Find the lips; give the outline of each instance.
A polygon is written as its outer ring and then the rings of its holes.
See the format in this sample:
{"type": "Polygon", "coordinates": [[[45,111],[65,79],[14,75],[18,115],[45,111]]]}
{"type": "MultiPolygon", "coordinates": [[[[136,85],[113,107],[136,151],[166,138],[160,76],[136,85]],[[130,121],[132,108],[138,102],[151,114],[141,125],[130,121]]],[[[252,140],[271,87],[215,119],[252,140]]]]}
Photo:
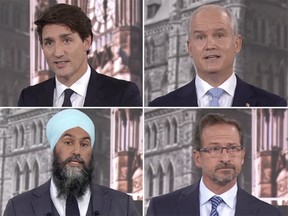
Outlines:
{"type": "Polygon", "coordinates": [[[212,55],[208,55],[204,56],[205,61],[206,60],[211,60],[209,59],[214,60],[220,58],[220,55],[216,55],[214,54],[212,55]]]}

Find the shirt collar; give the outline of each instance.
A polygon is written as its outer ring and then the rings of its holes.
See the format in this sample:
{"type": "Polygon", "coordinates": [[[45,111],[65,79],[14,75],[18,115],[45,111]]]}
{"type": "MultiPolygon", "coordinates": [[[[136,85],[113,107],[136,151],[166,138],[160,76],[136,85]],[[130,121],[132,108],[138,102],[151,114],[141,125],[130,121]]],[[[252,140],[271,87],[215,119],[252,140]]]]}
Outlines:
{"type": "MultiPolygon", "coordinates": [[[[236,202],[235,202],[237,195],[237,193],[238,187],[236,183],[231,189],[217,196],[220,196],[227,205],[231,208],[235,209],[236,202]]],[[[203,181],[203,178],[201,178],[199,187],[200,205],[201,206],[207,202],[209,202],[210,198],[211,198],[217,194],[214,193],[206,187],[203,181]]]]}
{"type": "Polygon", "coordinates": [[[79,79],[73,84],[69,87],[66,86],[60,82],[56,76],[55,75],[56,89],[56,95],[57,101],[59,98],[63,93],[65,89],[69,88],[73,90],[75,92],[83,97],[85,97],[87,90],[88,85],[91,73],[91,69],[89,65],[88,66],[86,72],[84,73],[80,79],[79,79]]]}
{"type": "MultiPolygon", "coordinates": [[[[207,91],[214,87],[210,85],[210,84],[202,79],[196,74],[195,83],[197,96],[199,100],[201,98],[207,93],[207,91]]],[[[236,76],[233,72],[232,75],[223,83],[219,86],[218,87],[222,89],[231,96],[234,97],[234,93],[236,88],[237,81],[236,76]]]]}
{"type": "MultiPolygon", "coordinates": [[[[50,195],[52,200],[56,200],[60,201],[60,203],[65,205],[66,203],[66,199],[61,196],[62,197],[58,197],[59,192],[54,182],[53,178],[51,178],[50,191],[50,195]]],[[[78,197],[77,200],[80,201],[81,201],[87,198],[87,197],[91,198],[90,197],[91,192],[90,187],[88,187],[84,194],[80,199],[78,197]]]]}

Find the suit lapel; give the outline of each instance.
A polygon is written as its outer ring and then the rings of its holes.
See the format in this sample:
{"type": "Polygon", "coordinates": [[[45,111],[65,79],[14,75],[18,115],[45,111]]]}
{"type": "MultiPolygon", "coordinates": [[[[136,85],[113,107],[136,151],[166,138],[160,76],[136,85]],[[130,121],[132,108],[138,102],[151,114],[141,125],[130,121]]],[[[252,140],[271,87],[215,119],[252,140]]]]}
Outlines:
{"type": "Polygon", "coordinates": [[[104,84],[102,79],[100,75],[91,67],[91,74],[88,85],[87,90],[84,106],[99,106],[103,105],[103,100],[105,95],[103,91],[103,86],[104,84]]]}
{"type": "Polygon", "coordinates": [[[185,86],[182,87],[181,91],[179,91],[177,95],[180,99],[181,103],[180,105],[183,106],[198,106],[197,99],[196,88],[195,83],[195,79],[193,79],[190,83],[185,86]]]}
{"type": "Polygon", "coordinates": [[[253,95],[253,91],[251,91],[250,87],[247,83],[243,82],[236,74],[237,80],[237,81],[234,98],[233,101],[232,106],[254,106],[256,105],[256,101],[252,101],[251,98],[253,95]]]}
{"type": "Polygon", "coordinates": [[[54,90],[56,84],[55,83],[55,78],[53,78],[49,80],[48,80],[46,84],[45,82],[45,86],[43,86],[41,94],[40,92],[39,103],[37,103],[42,105],[40,106],[53,106],[53,102],[54,90]]]}
{"type": "Polygon", "coordinates": [[[37,188],[33,193],[32,205],[35,215],[47,215],[47,213],[51,213],[52,215],[52,210],[50,194],[50,181],[52,180],[50,180],[43,185],[37,188]]]}
{"type": "Polygon", "coordinates": [[[195,184],[194,184],[184,189],[179,196],[179,199],[177,199],[177,214],[179,215],[183,215],[196,216],[200,215],[199,193],[199,183],[195,184]]]}
{"type": "Polygon", "coordinates": [[[109,215],[110,208],[111,198],[108,194],[108,192],[105,188],[104,190],[99,186],[95,184],[92,184],[91,189],[92,200],[92,204],[93,214],[97,211],[101,214],[99,215],[109,215]]]}

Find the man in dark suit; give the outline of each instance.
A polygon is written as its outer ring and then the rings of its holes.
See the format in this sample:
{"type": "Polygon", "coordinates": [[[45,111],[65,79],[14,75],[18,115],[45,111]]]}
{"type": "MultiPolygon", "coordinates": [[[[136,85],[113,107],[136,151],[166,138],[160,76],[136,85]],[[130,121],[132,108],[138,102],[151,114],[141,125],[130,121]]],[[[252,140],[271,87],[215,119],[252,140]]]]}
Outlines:
{"type": "Polygon", "coordinates": [[[200,121],[195,133],[195,139],[193,156],[196,167],[202,168],[202,177],[200,182],[165,195],[152,198],[148,207],[147,216],[190,216],[194,215],[201,216],[221,215],[264,216],[280,215],[280,211],[275,207],[264,202],[249,194],[240,188],[237,184],[237,178],[244,162],[245,148],[243,145],[243,137],[241,128],[238,122],[223,115],[217,114],[206,114],[200,121]]]}
{"type": "Polygon", "coordinates": [[[45,11],[38,20],[35,21],[40,42],[50,70],[55,74],[55,77],[39,84],[28,87],[21,92],[18,102],[18,106],[71,106],[75,107],[90,106],[141,106],[142,104],[139,89],[134,83],[109,77],[98,73],[88,65],[88,56],[93,38],[91,21],[79,7],[65,4],[56,4],[45,11]]]}
{"type": "Polygon", "coordinates": [[[236,55],[240,52],[242,45],[242,38],[238,30],[237,19],[229,9],[216,5],[205,5],[195,10],[189,20],[189,37],[187,43],[187,48],[189,55],[193,60],[193,63],[196,70],[196,77],[188,84],[176,90],[156,99],[149,103],[149,106],[180,106],[219,107],[242,106],[287,106],[287,102],[285,99],[246,83],[234,74],[233,70],[233,66],[236,55]]]}
{"type": "Polygon", "coordinates": [[[52,178],[47,182],[40,186],[32,190],[16,196],[9,200],[4,213],[5,216],[59,215],[63,216],[78,215],[115,215],[137,216],[138,214],[134,203],[130,196],[124,193],[96,184],[92,182],[93,161],[92,150],[95,139],[95,131],[94,124],[88,116],[79,110],[71,109],[66,109],[56,114],[48,121],[46,132],[49,143],[53,152],[52,178]]]}

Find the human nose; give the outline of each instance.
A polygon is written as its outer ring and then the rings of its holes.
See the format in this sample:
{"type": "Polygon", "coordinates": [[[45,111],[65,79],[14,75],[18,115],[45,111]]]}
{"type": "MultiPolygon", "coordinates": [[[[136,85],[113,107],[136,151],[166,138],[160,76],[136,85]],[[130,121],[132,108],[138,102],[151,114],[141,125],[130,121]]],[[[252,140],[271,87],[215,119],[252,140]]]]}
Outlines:
{"type": "Polygon", "coordinates": [[[206,42],[206,49],[215,49],[216,45],[215,42],[214,37],[210,36],[208,36],[206,42]]]}
{"type": "Polygon", "coordinates": [[[222,148],[220,156],[220,160],[224,162],[230,161],[230,158],[227,148],[222,148]]]}
{"type": "Polygon", "coordinates": [[[80,154],[81,150],[80,143],[75,143],[73,147],[73,148],[72,152],[73,151],[72,153],[76,154],[80,154]]]}
{"type": "Polygon", "coordinates": [[[64,53],[64,51],[62,45],[58,43],[56,43],[54,49],[54,56],[58,58],[62,57],[64,53]]]}

